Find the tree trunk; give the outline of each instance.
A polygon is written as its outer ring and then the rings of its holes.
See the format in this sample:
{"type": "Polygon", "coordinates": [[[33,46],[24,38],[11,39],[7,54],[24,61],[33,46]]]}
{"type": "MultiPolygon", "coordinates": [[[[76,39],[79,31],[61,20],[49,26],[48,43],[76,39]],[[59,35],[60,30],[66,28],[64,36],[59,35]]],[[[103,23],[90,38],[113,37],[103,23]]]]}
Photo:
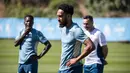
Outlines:
{"type": "Polygon", "coordinates": [[[3,17],[4,17],[5,9],[5,7],[4,0],[0,0],[0,18],[3,17]]]}
{"type": "Polygon", "coordinates": [[[82,16],[88,15],[87,14],[87,9],[86,9],[84,4],[84,0],[76,0],[76,4],[77,3],[79,7],[79,11],[81,12],[82,16]]]}

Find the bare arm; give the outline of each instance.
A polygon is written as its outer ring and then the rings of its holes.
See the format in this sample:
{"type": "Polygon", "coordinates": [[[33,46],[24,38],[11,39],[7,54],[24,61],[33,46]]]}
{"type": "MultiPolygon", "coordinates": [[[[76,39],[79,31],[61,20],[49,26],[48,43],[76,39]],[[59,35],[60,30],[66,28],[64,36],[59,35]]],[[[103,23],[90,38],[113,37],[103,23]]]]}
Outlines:
{"type": "Polygon", "coordinates": [[[108,53],[108,49],[107,45],[103,46],[102,45],[102,50],[104,58],[105,60],[106,58],[108,53]]]}
{"type": "Polygon", "coordinates": [[[21,37],[20,36],[17,40],[16,39],[14,43],[16,44],[14,46],[16,47],[21,44],[27,34],[30,32],[31,28],[27,28],[21,37]]]}
{"type": "MultiPolygon", "coordinates": [[[[104,58],[105,59],[106,59],[106,58],[108,54],[108,49],[107,45],[103,45],[105,46],[102,46],[102,50],[104,58]]],[[[107,61],[105,60],[104,65],[108,64],[107,63],[107,61]]]]}
{"type": "Polygon", "coordinates": [[[39,59],[47,53],[51,47],[51,43],[48,41],[45,43],[45,47],[38,57],[38,59],[39,59]]]}
{"type": "Polygon", "coordinates": [[[79,61],[85,57],[95,49],[95,47],[93,43],[90,38],[88,39],[87,39],[84,41],[85,47],[82,53],[81,52],[81,56],[80,54],[77,58],[70,59],[67,63],[66,65],[68,66],[72,66],[70,65],[74,64],[79,61]]]}
{"type": "Polygon", "coordinates": [[[85,47],[83,51],[80,56],[77,57],[77,61],[79,61],[85,57],[94,50],[94,46],[93,42],[89,39],[87,39],[86,41],[85,39],[84,45],[85,43],[85,47]]]}

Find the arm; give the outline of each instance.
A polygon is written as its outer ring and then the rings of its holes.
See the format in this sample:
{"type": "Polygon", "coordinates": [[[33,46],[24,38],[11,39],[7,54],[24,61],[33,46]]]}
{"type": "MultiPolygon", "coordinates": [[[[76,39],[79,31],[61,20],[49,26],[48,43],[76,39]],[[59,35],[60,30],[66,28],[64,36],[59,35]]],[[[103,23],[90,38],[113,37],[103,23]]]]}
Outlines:
{"type": "Polygon", "coordinates": [[[99,35],[99,43],[102,48],[102,52],[104,59],[104,65],[108,64],[107,63],[107,61],[105,60],[107,56],[108,52],[108,49],[106,39],[104,34],[102,33],[100,34],[99,35]]]}
{"type": "MultiPolygon", "coordinates": [[[[102,50],[104,58],[105,60],[108,54],[108,49],[107,45],[103,45],[105,46],[102,46],[102,50]]],[[[106,65],[107,63],[106,59],[104,64],[106,65]]]]}
{"type": "Polygon", "coordinates": [[[51,45],[49,41],[48,41],[46,42],[45,43],[45,47],[41,53],[40,54],[39,56],[38,54],[38,59],[39,59],[47,53],[51,47],[51,45]]]}
{"type": "Polygon", "coordinates": [[[27,34],[30,32],[31,28],[27,28],[21,37],[20,36],[17,40],[16,39],[14,43],[16,44],[14,46],[16,47],[21,44],[27,34]]]}
{"type": "Polygon", "coordinates": [[[108,49],[107,45],[103,46],[102,45],[102,50],[104,58],[105,60],[106,58],[108,53],[108,49]]]}
{"type": "Polygon", "coordinates": [[[93,43],[89,37],[88,39],[87,39],[84,41],[85,47],[82,53],[80,53],[82,54],[77,57],[69,60],[66,65],[68,66],[72,66],[71,65],[76,63],[77,62],[81,60],[94,50],[95,47],[93,43]]]}

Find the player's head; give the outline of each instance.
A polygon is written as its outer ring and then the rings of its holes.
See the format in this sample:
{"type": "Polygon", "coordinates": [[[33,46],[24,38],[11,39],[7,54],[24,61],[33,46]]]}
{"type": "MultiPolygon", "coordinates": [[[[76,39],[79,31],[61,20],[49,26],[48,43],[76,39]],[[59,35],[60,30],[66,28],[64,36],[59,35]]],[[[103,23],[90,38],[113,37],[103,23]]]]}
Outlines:
{"type": "Polygon", "coordinates": [[[59,5],[57,13],[58,19],[58,21],[60,25],[58,26],[62,27],[67,26],[65,25],[69,22],[67,21],[72,19],[73,12],[74,14],[74,9],[72,5],[64,4],[60,4],[62,5],[59,5]]]}
{"type": "Polygon", "coordinates": [[[24,17],[24,21],[25,27],[31,27],[32,28],[34,21],[34,19],[32,15],[27,15],[24,17]]]}
{"type": "Polygon", "coordinates": [[[90,31],[91,31],[92,28],[94,28],[93,23],[93,17],[90,15],[85,15],[87,16],[83,17],[83,24],[84,28],[90,31]]]}

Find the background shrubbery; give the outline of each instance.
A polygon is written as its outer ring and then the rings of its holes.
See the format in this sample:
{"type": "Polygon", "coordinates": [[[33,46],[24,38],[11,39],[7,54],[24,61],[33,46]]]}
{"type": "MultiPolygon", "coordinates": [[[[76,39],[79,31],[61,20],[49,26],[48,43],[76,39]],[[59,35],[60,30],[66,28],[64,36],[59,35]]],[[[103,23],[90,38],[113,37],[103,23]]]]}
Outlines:
{"type": "Polygon", "coordinates": [[[56,14],[57,6],[62,3],[67,3],[73,5],[75,9],[75,12],[74,17],[81,17],[86,14],[90,14],[94,16],[95,17],[129,17],[130,15],[130,0],[0,0],[0,8],[1,12],[0,13],[0,17],[23,17],[27,14],[32,14],[33,16],[40,17],[48,17],[53,18],[51,17],[56,17],[56,14]]]}

